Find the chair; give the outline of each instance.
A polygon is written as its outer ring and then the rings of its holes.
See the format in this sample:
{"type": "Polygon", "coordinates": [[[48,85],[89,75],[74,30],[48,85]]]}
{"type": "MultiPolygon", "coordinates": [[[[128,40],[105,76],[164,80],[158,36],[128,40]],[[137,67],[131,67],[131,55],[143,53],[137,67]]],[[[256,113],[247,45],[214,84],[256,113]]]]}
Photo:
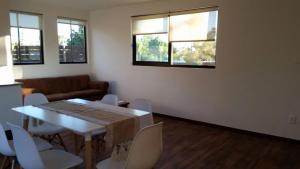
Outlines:
{"type": "Polygon", "coordinates": [[[145,99],[143,99],[139,98],[141,99],[136,99],[132,102],[129,104],[129,108],[134,109],[150,112],[151,114],[151,118],[144,119],[147,121],[141,121],[140,124],[140,128],[142,128],[146,127],[150,124],[152,125],[154,122],[152,112],[152,106],[150,101],[145,99]]]}
{"type": "MultiPolygon", "coordinates": [[[[12,160],[12,168],[14,168],[15,161],[13,157],[17,156],[16,155],[13,144],[13,142],[12,140],[8,140],[4,129],[1,123],[0,125],[0,153],[5,156],[5,157],[2,164],[1,165],[1,169],[4,168],[6,161],[7,163],[8,158],[11,158],[12,160]]],[[[39,138],[34,138],[33,140],[39,151],[44,151],[52,148],[52,145],[48,143],[49,142],[43,140],[39,138]]]]}
{"type": "Polygon", "coordinates": [[[162,152],[163,145],[162,144],[162,133],[163,123],[160,123],[144,128],[138,132],[134,139],[130,148],[129,151],[127,159],[123,160],[116,160],[112,158],[107,159],[97,164],[97,169],[152,169],[159,159],[162,152]]]}
{"type": "Polygon", "coordinates": [[[118,96],[117,95],[109,94],[107,95],[106,95],[102,98],[100,102],[104,104],[110,104],[108,105],[118,106],[118,96]]]}
{"type": "MultiPolygon", "coordinates": [[[[65,129],[62,127],[54,125],[48,123],[44,123],[39,125],[35,125],[32,119],[31,119],[29,123],[29,127],[28,129],[33,135],[46,136],[47,136],[47,138],[50,143],[56,138],[58,139],[60,145],[67,151],[67,149],[62,138],[61,139],[60,133],[64,131],[65,129]]],[[[48,103],[48,100],[45,95],[44,95],[40,93],[37,93],[26,96],[24,99],[24,105],[39,105],[43,104],[48,103]]]]}
{"type": "Polygon", "coordinates": [[[27,169],[65,169],[73,167],[80,165],[83,161],[82,159],[76,156],[66,152],[62,150],[48,150],[40,152],[38,150],[31,136],[22,128],[18,126],[8,123],[12,131],[13,137],[13,141],[15,148],[17,158],[22,168],[27,169]]]}
{"type": "Polygon", "coordinates": [[[145,99],[135,99],[134,101],[129,104],[129,108],[140,110],[150,112],[152,113],[152,106],[150,101],[145,99]]]}

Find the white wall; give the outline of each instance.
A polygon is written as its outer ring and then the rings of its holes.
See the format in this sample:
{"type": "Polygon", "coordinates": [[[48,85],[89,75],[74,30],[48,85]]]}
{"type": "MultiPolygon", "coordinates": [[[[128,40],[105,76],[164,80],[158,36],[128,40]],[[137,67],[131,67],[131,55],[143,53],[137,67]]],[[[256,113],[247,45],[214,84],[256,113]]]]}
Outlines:
{"type": "Polygon", "coordinates": [[[21,78],[51,77],[52,76],[76,75],[81,74],[90,74],[90,64],[72,64],[68,65],[64,64],[59,64],[58,47],[57,27],[56,20],[58,16],[62,16],[67,17],[88,20],[89,15],[87,11],[75,10],[68,8],[64,8],[59,6],[55,6],[47,5],[36,3],[31,3],[30,1],[18,0],[9,0],[9,10],[15,10],[29,12],[38,13],[43,14],[43,26],[44,52],[44,56],[45,64],[39,65],[34,65],[14,66],[14,74],[16,79],[21,78]]]}
{"type": "Polygon", "coordinates": [[[8,0],[0,0],[0,22],[1,20],[0,29],[0,84],[3,83],[9,83],[13,82],[12,63],[10,48],[10,38],[9,25],[8,6],[8,0]]]}
{"type": "Polygon", "coordinates": [[[295,113],[300,119],[300,70],[299,41],[300,11],[296,8],[300,5],[298,1],[292,0],[281,1],[265,0],[169,0],[95,11],[90,13],[91,55],[92,73],[97,79],[113,81],[114,86],[113,90],[124,99],[132,100],[140,97],[150,99],[153,103],[155,112],[247,130],[296,139],[300,139],[300,124],[292,125],[288,124],[288,116],[295,113]],[[130,16],[137,15],[210,6],[219,5],[219,26],[217,50],[217,69],[203,69],[132,66],[132,59],[130,25],[130,16]]]}

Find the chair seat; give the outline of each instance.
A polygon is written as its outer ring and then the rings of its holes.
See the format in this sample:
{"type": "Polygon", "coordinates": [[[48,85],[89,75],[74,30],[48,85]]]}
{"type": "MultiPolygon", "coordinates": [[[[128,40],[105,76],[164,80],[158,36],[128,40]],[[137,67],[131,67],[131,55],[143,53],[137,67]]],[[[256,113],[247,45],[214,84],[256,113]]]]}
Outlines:
{"type": "MultiPolygon", "coordinates": [[[[33,139],[36,145],[38,150],[41,151],[43,151],[51,149],[53,146],[51,144],[44,140],[37,137],[34,137],[33,139]]],[[[10,146],[14,152],[11,154],[10,155],[10,156],[14,156],[16,155],[15,152],[13,141],[14,140],[9,140],[8,142],[10,146]]]]}
{"type": "Polygon", "coordinates": [[[54,147],[47,141],[37,137],[34,137],[33,139],[36,145],[38,150],[41,151],[49,150],[50,149],[54,147]]]}
{"type": "Polygon", "coordinates": [[[48,123],[44,123],[41,125],[39,125],[35,127],[30,127],[29,130],[32,134],[37,135],[51,135],[63,132],[64,130],[64,128],[59,126],[53,125],[48,123]]]}
{"type": "Polygon", "coordinates": [[[40,152],[40,155],[43,162],[46,167],[46,169],[66,169],[77,166],[83,162],[84,161],[80,158],[76,156],[61,150],[50,150],[46,151],[40,152]]]}
{"type": "Polygon", "coordinates": [[[99,169],[125,169],[126,165],[126,160],[113,160],[112,158],[108,158],[108,159],[102,161],[97,164],[96,168],[99,169]]]}

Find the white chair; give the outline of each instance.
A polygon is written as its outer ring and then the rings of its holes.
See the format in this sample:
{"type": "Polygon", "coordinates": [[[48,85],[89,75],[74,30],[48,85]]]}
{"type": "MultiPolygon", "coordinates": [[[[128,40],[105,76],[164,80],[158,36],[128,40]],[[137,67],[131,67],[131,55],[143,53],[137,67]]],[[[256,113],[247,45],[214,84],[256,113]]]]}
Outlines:
{"type": "Polygon", "coordinates": [[[105,95],[103,98],[102,98],[100,102],[104,104],[110,104],[108,105],[118,106],[118,96],[116,95],[110,94],[105,95]]]}
{"type": "MultiPolygon", "coordinates": [[[[0,126],[0,153],[5,156],[5,157],[1,166],[2,169],[4,167],[6,162],[7,162],[8,158],[11,158],[12,160],[12,166],[10,167],[14,168],[15,162],[13,157],[17,156],[16,155],[13,144],[13,142],[12,140],[8,140],[4,129],[1,123],[0,126]]],[[[52,145],[50,144],[46,141],[39,138],[33,138],[34,142],[37,147],[38,150],[40,151],[44,151],[52,148],[52,145]]]]}
{"type": "Polygon", "coordinates": [[[130,148],[129,151],[127,159],[123,160],[116,160],[112,158],[107,159],[97,164],[97,169],[152,169],[159,159],[162,152],[163,145],[162,142],[162,132],[163,124],[159,123],[154,125],[144,128],[138,132],[134,139],[130,148]]]}
{"type": "MultiPolygon", "coordinates": [[[[62,133],[65,129],[62,127],[54,125],[48,123],[44,123],[39,125],[34,125],[34,123],[32,119],[30,119],[29,126],[28,130],[34,135],[44,136],[48,136],[48,139],[51,143],[56,137],[58,140],[60,145],[67,151],[67,149],[62,138],[61,139],[60,133],[62,133]]],[[[26,96],[24,99],[24,106],[31,105],[39,105],[43,104],[48,103],[48,100],[45,95],[44,95],[40,93],[36,93],[26,96]]]]}
{"type": "Polygon", "coordinates": [[[143,99],[139,98],[141,99],[136,99],[132,102],[129,104],[129,108],[140,110],[150,112],[152,113],[152,106],[150,101],[145,99],[143,99]]]}
{"type": "Polygon", "coordinates": [[[145,119],[145,121],[140,121],[140,128],[143,128],[149,126],[147,125],[152,125],[154,122],[152,112],[152,105],[150,101],[145,99],[143,99],[139,98],[141,99],[136,99],[132,102],[129,104],[129,108],[134,109],[150,112],[151,113],[150,118],[145,119]]]}
{"type": "Polygon", "coordinates": [[[15,148],[17,158],[22,168],[27,169],[66,169],[80,165],[83,161],[82,159],[72,154],[66,152],[62,150],[48,150],[40,152],[38,150],[33,140],[29,134],[22,128],[18,126],[12,124],[8,124],[10,127],[12,131],[13,137],[13,141],[15,148]]]}

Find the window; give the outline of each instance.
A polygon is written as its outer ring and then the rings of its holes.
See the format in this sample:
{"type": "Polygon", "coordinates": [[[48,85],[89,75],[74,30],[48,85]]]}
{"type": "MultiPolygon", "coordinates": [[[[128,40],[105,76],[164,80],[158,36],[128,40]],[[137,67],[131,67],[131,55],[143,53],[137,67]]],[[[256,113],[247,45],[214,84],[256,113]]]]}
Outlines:
{"type": "Polygon", "coordinates": [[[10,12],[10,21],[11,41],[11,45],[14,65],[37,64],[44,64],[43,55],[43,46],[41,20],[41,15],[19,12],[10,12]]]}
{"type": "Polygon", "coordinates": [[[87,63],[86,48],[86,28],[85,23],[84,21],[76,20],[72,19],[58,18],[57,23],[58,30],[59,50],[59,59],[61,64],[70,64],[83,63],[87,63]]]}
{"type": "Polygon", "coordinates": [[[218,8],[209,8],[205,9],[171,13],[167,14],[132,17],[133,52],[133,64],[136,65],[165,66],[191,67],[203,67],[214,68],[216,64],[216,49],[218,8]]]}

